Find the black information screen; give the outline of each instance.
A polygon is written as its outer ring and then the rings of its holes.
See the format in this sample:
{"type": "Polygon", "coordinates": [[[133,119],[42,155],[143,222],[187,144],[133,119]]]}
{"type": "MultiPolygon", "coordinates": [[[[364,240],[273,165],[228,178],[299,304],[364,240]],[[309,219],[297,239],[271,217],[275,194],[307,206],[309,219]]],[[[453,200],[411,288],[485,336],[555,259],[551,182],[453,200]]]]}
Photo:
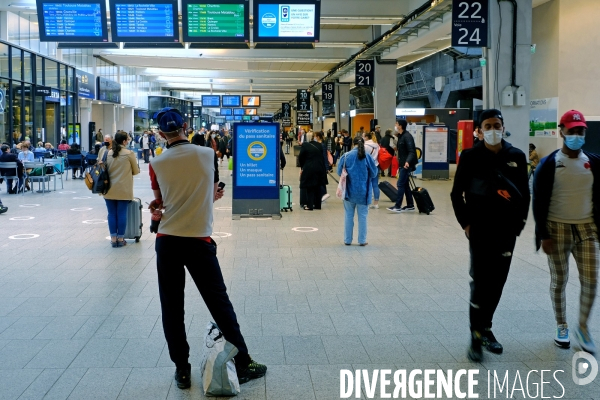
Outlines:
{"type": "Polygon", "coordinates": [[[237,95],[223,95],[222,98],[222,103],[223,107],[240,107],[241,105],[241,96],[237,95]]]}
{"type": "Polygon", "coordinates": [[[205,107],[221,107],[221,96],[217,95],[204,95],[201,97],[202,101],[202,106],[205,107]]]}
{"type": "Polygon", "coordinates": [[[249,42],[249,9],[250,7],[249,0],[182,0],[182,11],[183,29],[182,29],[184,41],[191,42],[249,42]]]}
{"type": "Polygon", "coordinates": [[[310,94],[308,90],[302,89],[298,89],[297,92],[297,110],[300,111],[309,111],[310,109],[310,94]]]}
{"type": "Polygon", "coordinates": [[[241,108],[235,108],[237,109],[233,109],[233,114],[237,116],[240,116],[245,115],[245,109],[241,108]]]}
{"type": "Polygon", "coordinates": [[[96,0],[69,0],[63,1],[49,0],[37,2],[38,20],[41,41],[68,42],[108,42],[106,14],[106,9],[104,1],[96,0]]]}
{"type": "Polygon", "coordinates": [[[117,28],[112,30],[113,41],[118,42],[179,42],[178,17],[178,8],[176,0],[157,0],[151,3],[144,3],[140,0],[133,1],[129,0],[112,0],[110,4],[112,24],[117,28]]]}

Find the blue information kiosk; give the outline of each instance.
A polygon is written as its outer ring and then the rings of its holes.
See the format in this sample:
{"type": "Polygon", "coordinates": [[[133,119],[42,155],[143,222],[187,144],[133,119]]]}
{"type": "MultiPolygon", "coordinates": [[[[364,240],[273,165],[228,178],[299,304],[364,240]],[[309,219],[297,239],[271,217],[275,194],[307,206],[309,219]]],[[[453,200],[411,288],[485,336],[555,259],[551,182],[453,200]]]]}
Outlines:
{"type": "Polygon", "coordinates": [[[281,218],[279,197],[280,161],[280,131],[279,124],[261,123],[235,123],[234,127],[233,144],[233,190],[232,215],[234,220],[246,217],[271,217],[276,220],[281,218]]]}

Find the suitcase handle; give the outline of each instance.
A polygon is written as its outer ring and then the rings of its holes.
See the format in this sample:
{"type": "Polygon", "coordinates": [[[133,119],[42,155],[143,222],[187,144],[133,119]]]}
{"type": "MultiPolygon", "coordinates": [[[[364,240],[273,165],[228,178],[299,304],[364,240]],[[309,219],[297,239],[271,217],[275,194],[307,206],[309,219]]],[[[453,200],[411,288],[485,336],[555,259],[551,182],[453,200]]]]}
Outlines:
{"type": "Polygon", "coordinates": [[[412,171],[409,175],[409,187],[411,191],[415,190],[417,188],[412,171]]]}

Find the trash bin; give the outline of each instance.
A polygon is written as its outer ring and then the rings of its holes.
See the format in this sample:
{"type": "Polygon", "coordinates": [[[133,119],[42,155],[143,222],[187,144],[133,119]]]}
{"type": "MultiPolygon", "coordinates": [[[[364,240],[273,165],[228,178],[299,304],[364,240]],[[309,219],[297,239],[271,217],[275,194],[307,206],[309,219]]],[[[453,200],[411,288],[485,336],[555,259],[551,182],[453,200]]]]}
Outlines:
{"type": "Polygon", "coordinates": [[[294,145],[293,148],[293,153],[295,157],[298,157],[300,153],[301,147],[303,146],[299,145],[294,145]]]}

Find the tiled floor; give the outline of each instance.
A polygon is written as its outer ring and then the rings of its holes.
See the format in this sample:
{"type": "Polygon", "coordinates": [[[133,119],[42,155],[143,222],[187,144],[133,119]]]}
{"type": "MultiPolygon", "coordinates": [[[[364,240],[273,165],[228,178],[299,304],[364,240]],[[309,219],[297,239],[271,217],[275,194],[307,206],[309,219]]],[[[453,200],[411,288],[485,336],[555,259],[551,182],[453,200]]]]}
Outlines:
{"type": "MultiPolygon", "coordinates": [[[[571,362],[575,350],[558,350],[553,343],[554,320],[548,293],[549,275],[544,256],[534,253],[532,220],[521,236],[494,326],[496,335],[506,348],[502,356],[487,354],[483,364],[469,364],[465,352],[468,341],[468,304],[469,288],[467,243],[453,215],[449,197],[451,182],[422,182],[430,190],[437,208],[431,216],[417,214],[393,215],[384,210],[390,203],[382,200],[382,208],[369,213],[368,247],[342,245],[343,213],[341,202],[332,196],[321,211],[306,212],[297,207],[279,220],[231,220],[231,191],[215,207],[215,232],[224,276],[252,356],[270,367],[266,378],[243,385],[239,399],[338,399],[340,395],[340,369],[480,369],[480,398],[487,398],[487,370],[510,371],[511,380],[519,370],[524,380],[528,370],[537,370],[530,379],[531,396],[536,392],[531,380],[541,381],[540,369],[565,370],[557,375],[565,389],[564,398],[600,399],[600,376],[589,386],[576,386],[571,379],[571,362]],[[291,230],[295,227],[315,227],[315,232],[301,233],[291,230]]],[[[149,214],[144,214],[145,229],[141,242],[117,249],[110,248],[107,238],[106,211],[102,198],[90,194],[81,181],[68,180],[62,190],[48,194],[6,195],[5,184],[0,195],[10,211],[0,217],[0,399],[156,399],[203,398],[198,367],[203,330],[210,317],[194,285],[187,285],[186,314],[193,369],[193,388],[183,392],[172,381],[173,369],[163,337],[155,269],[154,236],[148,232],[149,214]],[[38,234],[30,240],[10,240],[9,235],[38,234]]],[[[572,271],[568,291],[569,320],[574,327],[577,315],[579,288],[576,271],[572,271]]],[[[135,180],[136,193],[144,202],[152,200],[146,167],[142,164],[142,175],[135,180]]],[[[544,396],[561,396],[561,386],[546,372],[544,396]]],[[[600,341],[600,313],[598,305],[592,315],[591,330],[600,341]]],[[[298,203],[297,169],[285,169],[298,203]]],[[[223,173],[223,179],[231,189],[231,178],[223,173]]],[[[514,392],[515,399],[523,396],[521,391],[514,392]]]]}

